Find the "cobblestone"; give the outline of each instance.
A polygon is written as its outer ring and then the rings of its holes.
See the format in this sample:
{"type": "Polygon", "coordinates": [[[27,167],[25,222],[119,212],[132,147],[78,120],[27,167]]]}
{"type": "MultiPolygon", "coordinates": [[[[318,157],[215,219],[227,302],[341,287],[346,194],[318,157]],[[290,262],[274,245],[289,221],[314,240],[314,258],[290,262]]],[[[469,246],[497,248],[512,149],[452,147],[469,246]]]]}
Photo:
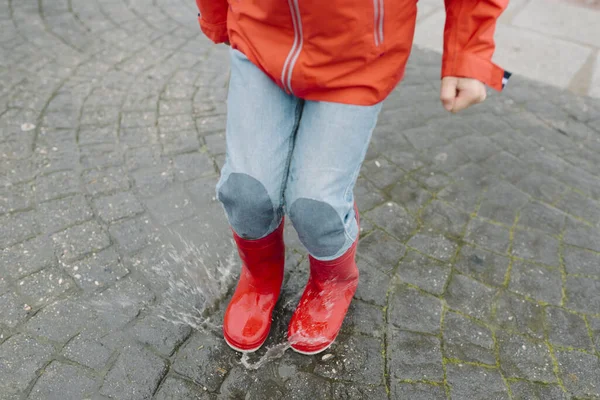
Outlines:
{"type": "Polygon", "coordinates": [[[480,325],[456,313],[450,312],[446,314],[444,321],[444,330],[443,334],[445,344],[444,348],[445,354],[448,358],[491,365],[495,365],[496,361],[494,351],[494,340],[491,331],[483,325],[480,325]]]}
{"type": "Polygon", "coordinates": [[[77,259],[87,254],[104,249],[110,245],[110,238],[99,224],[93,221],[75,226],[52,236],[55,248],[62,260],[69,262],[77,259]]]}
{"type": "Polygon", "coordinates": [[[74,225],[85,222],[93,217],[92,211],[83,196],[80,195],[52,201],[41,204],[38,209],[37,219],[38,225],[43,232],[53,233],[74,225]]]}
{"type": "Polygon", "coordinates": [[[524,378],[532,381],[553,382],[556,380],[553,370],[553,365],[549,350],[543,342],[530,342],[518,336],[500,334],[497,338],[502,369],[506,378],[524,378]]]}
{"type": "Polygon", "coordinates": [[[10,395],[15,395],[25,390],[31,381],[35,378],[37,371],[45,365],[51,358],[54,348],[49,344],[43,344],[28,336],[20,334],[13,336],[0,345],[0,360],[2,367],[0,370],[0,387],[3,393],[10,395]]]}
{"type": "Polygon", "coordinates": [[[537,300],[552,304],[560,304],[562,297],[562,281],[560,271],[522,262],[514,261],[512,268],[509,289],[523,295],[527,295],[537,300]]]}
{"type": "Polygon", "coordinates": [[[34,400],[76,400],[84,398],[90,395],[95,387],[95,378],[85,373],[82,368],[78,368],[73,366],[56,362],[52,362],[49,366],[45,368],[43,374],[37,381],[28,398],[34,400]]]}
{"type": "Polygon", "coordinates": [[[149,398],[154,392],[167,370],[167,365],[161,358],[140,347],[134,346],[127,346],[117,359],[115,363],[104,379],[104,382],[100,390],[101,394],[115,398],[124,399],[142,399],[149,398]]]}
{"type": "Polygon", "coordinates": [[[436,337],[404,331],[399,331],[392,329],[389,332],[389,339],[396,343],[388,356],[388,367],[392,373],[393,378],[402,380],[423,381],[421,380],[439,382],[443,381],[442,357],[440,340],[436,337]]]}
{"type": "MultiPolygon", "coordinates": [[[[386,101],[354,193],[363,218],[358,258],[361,280],[341,333],[328,352],[334,358],[306,357],[289,351],[255,371],[245,369],[219,335],[157,319],[155,307],[171,300],[173,308],[191,312],[193,308],[185,288],[197,281],[177,276],[180,265],[167,264],[165,250],[171,242],[199,247],[194,257],[209,266],[226,265],[233,250],[223,210],[215,198],[215,186],[224,161],[228,52],[225,46],[213,46],[199,32],[194,3],[182,7],[176,0],[159,0],[149,5],[128,1],[0,1],[0,147],[4,156],[0,162],[0,398],[156,399],[403,399],[576,399],[599,398],[600,302],[600,171],[598,167],[600,103],[521,79],[499,95],[491,92],[484,104],[457,115],[447,116],[436,97],[441,56],[414,48],[404,82],[386,101]]],[[[287,221],[288,277],[276,309],[270,346],[284,336],[290,316],[307,278],[306,252],[287,221]]],[[[219,326],[226,302],[225,294],[204,314],[219,326]]]]}

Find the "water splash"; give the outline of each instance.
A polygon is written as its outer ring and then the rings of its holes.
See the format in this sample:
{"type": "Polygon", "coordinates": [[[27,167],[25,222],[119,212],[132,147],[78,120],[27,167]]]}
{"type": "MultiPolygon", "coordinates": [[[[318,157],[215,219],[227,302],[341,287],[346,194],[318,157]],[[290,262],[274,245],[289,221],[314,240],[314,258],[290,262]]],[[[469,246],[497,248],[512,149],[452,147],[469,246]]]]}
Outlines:
{"type": "Polygon", "coordinates": [[[215,311],[233,283],[234,277],[234,269],[238,264],[233,250],[224,258],[217,253],[213,258],[209,256],[211,250],[208,244],[198,245],[190,243],[179,235],[177,235],[182,248],[177,248],[171,243],[162,245],[165,255],[160,263],[152,267],[152,271],[163,279],[167,286],[161,297],[161,301],[157,306],[158,316],[163,319],[175,324],[187,325],[197,330],[210,330],[221,333],[221,326],[212,322],[209,315],[215,311]]]}
{"type": "Polygon", "coordinates": [[[256,370],[260,368],[270,361],[272,361],[281,358],[285,353],[291,346],[291,342],[284,341],[268,348],[266,352],[255,362],[250,362],[250,353],[243,353],[241,360],[241,364],[248,370],[256,370]]]}

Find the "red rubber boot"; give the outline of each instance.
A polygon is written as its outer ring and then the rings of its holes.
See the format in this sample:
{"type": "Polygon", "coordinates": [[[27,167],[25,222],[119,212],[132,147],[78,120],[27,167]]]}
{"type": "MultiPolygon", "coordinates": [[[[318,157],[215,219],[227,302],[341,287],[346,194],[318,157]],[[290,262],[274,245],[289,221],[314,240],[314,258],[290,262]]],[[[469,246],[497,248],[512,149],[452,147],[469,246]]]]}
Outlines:
{"type": "Polygon", "coordinates": [[[225,340],[230,347],[237,351],[244,352],[253,352],[260,348],[265,341],[269,333],[272,320],[272,313],[279,296],[283,279],[285,256],[285,248],[283,238],[283,222],[276,230],[264,238],[257,240],[245,240],[234,233],[234,237],[242,263],[242,267],[237,287],[225,313],[224,319],[223,330],[225,340]]]}
{"type": "MultiPolygon", "coordinates": [[[[346,253],[334,260],[328,261],[320,261],[310,256],[310,277],[296,310],[293,315],[288,328],[288,339],[292,349],[301,354],[310,355],[316,354],[325,350],[333,343],[339,332],[357,287],[359,278],[359,273],[355,260],[356,249],[358,238],[346,253]]],[[[357,222],[358,222],[358,212],[355,206],[357,222]]]]}

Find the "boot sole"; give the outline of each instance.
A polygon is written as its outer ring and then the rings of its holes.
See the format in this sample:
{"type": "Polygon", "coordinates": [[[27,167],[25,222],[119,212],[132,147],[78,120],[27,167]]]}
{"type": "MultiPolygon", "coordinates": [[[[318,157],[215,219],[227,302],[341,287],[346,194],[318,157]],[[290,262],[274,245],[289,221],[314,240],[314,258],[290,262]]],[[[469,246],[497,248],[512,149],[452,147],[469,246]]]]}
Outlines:
{"type": "Polygon", "coordinates": [[[311,355],[315,355],[323,352],[330,348],[333,344],[337,337],[333,339],[333,341],[328,344],[328,345],[321,349],[312,351],[304,351],[297,349],[292,345],[290,346],[292,350],[299,354],[311,356],[311,355]]]}
{"type": "Polygon", "coordinates": [[[224,337],[224,339],[227,345],[232,349],[238,352],[243,353],[251,353],[255,352],[260,349],[266,340],[266,338],[256,347],[248,349],[242,349],[234,345],[228,341],[226,337],[224,337]]]}

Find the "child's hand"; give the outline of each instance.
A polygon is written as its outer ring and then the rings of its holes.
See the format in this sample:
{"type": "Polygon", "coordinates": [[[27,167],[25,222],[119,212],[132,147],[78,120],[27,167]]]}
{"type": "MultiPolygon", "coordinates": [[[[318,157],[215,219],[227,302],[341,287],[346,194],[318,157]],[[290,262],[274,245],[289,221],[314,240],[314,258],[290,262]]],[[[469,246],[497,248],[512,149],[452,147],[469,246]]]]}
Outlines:
{"type": "Polygon", "coordinates": [[[486,98],[486,89],[484,84],[476,79],[453,77],[443,77],[441,85],[440,99],[445,109],[450,112],[455,113],[465,109],[475,104],[483,102],[486,98]]]}

